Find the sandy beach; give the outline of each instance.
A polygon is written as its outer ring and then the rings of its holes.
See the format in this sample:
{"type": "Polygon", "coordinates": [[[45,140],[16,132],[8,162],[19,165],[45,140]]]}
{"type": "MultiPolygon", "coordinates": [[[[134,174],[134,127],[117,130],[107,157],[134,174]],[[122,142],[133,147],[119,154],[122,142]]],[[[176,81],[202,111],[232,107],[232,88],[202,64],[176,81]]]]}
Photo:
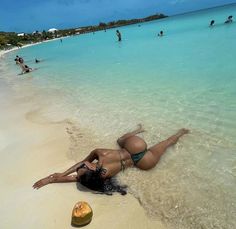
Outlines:
{"type": "Polygon", "coordinates": [[[235,182],[236,172],[236,125],[235,121],[236,111],[236,83],[235,52],[236,23],[224,24],[225,17],[236,11],[236,4],[220,7],[167,18],[163,20],[120,28],[122,35],[122,42],[117,41],[115,30],[110,30],[69,37],[62,42],[58,41],[43,43],[27,48],[23,47],[14,51],[10,50],[0,52],[0,149],[1,153],[0,228],[6,229],[19,228],[33,228],[60,229],[71,228],[71,216],[74,205],[79,201],[87,201],[93,209],[93,220],[86,228],[142,228],[194,229],[199,228],[236,229],[236,186],[235,182]],[[116,139],[135,128],[140,122],[146,131],[138,135],[146,141],[148,148],[168,138],[181,128],[188,128],[191,132],[179,140],[177,144],[166,151],[156,167],[148,171],[144,171],[134,168],[119,173],[117,177],[120,182],[128,186],[128,193],[125,197],[117,193],[112,196],[96,194],[74,183],[60,184],[51,184],[35,191],[32,186],[37,180],[56,172],[62,172],[83,159],[95,148],[114,149],[118,147],[116,139]],[[27,65],[37,70],[29,74],[19,75],[21,69],[13,61],[16,55],[23,57],[27,65]],[[208,28],[209,17],[217,22],[214,27],[208,28]],[[163,28],[164,37],[157,37],[157,28],[163,28]],[[35,58],[43,61],[35,64],[35,58]]]}
{"type": "Polygon", "coordinates": [[[92,222],[86,228],[130,228],[165,228],[160,222],[149,219],[146,215],[144,210],[137,200],[130,194],[123,196],[117,194],[110,196],[95,194],[88,191],[79,191],[75,184],[57,184],[49,185],[39,190],[35,190],[31,187],[35,181],[54,172],[60,172],[68,168],[76,162],[71,149],[76,146],[78,150],[82,145],[88,148],[99,147],[95,144],[93,145],[89,144],[90,136],[89,130],[82,130],[70,120],[64,120],[56,122],[52,122],[40,115],[40,110],[36,109],[36,105],[34,100],[30,96],[18,95],[1,79],[0,102],[1,110],[0,123],[1,127],[0,134],[0,140],[1,164],[0,168],[1,178],[1,185],[0,198],[1,202],[0,213],[0,228],[8,229],[17,228],[33,228],[31,229],[44,228],[51,229],[56,228],[60,229],[71,228],[71,213],[74,205],[79,201],[87,201],[93,209],[94,214],[92,222]]]}

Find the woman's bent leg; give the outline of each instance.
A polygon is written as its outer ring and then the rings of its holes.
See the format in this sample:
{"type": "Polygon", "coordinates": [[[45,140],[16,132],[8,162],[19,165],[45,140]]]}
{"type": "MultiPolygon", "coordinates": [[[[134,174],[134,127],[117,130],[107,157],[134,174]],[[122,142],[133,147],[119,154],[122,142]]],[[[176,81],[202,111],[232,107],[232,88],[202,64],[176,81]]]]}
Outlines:
{"type": "Polygon", "coordinates": [[[125,134],[119,138],[118,137],[117,142],[121,148],[124,148],[125,143],[127,139],[136,135],[140,133],[144,132],[144,129],[143,129],[141,124],[139,124],[137,129],[131,132],[125,134]]]}
{"type": "Polygon", "coordinates": [[[189,130],[185,129],[180,129],[176,134],[161,142],[155,145],[148,149],[153,155],[154,157],[155,163],[157,164],[163,154],[166,152],[167,148],[168,148],[173,145],[176,144],[180,137],[189,132],[189,130]]]}

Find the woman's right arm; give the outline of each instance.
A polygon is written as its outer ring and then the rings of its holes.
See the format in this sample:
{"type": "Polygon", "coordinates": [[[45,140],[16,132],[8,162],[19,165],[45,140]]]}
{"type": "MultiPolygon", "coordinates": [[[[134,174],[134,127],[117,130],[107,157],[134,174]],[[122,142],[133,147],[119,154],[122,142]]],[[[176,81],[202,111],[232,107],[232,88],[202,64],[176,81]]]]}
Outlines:
{"type": "Polygon", "coordinates": [[[65,171],[66,172],[60,173],[56,173],[49,175],[52,176],[57,177],[62,176],[66,176],[77,171],[79,167],[81,167],[86,161],[91,162],[95,160],[96,159],[98,159],[98,155],[97,154],[98,150],[96,149],[92,151],[91,151],[89,155],[83,160],[82,161],[77,163],[65,171]]]}

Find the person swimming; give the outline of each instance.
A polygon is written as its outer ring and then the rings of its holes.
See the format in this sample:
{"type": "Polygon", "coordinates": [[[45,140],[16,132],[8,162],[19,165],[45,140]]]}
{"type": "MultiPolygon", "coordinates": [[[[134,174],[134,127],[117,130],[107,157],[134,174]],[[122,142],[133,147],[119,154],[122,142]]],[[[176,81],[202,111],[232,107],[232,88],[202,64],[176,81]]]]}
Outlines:
{"type": "Polygon", "coordinates": [[[37,63],[42,62],[36,58],[35,59],[35,63],[37,63]]]}
{"type": "Polygon", "coordinates": [[[160,31],[158,35],[158,36],[162,37],[164,35],[163,31],[160,31]]]}
{"type": "Polygon", "coordinates": [[[231,15],[230,16],[229,15],[227,19],[224,23],[226,24],[234,22],[233,21],[233,16],[231,15]]]}
{"type": "Polygon", "coordinates": [[[72,166],[64,172],[60,173],[54,173],[46,177],[39,180],[33,184],[33,189],[38,189],[44,186],[52,183],[56,183],[77,182],[92,190],[111,195],[111,192],[119,192],[123,195],[127,193],[123,187],[113,183],[113,178],[120,172],[132,167],[135,167],[141,170],[149,170],[155,167],[160,160],[162,155],[166,152],[167,149],[177,143],[180,137],[181,137],[190,131],[186,129],[180,129],[178,132],[167,139],[148,148],[147,147],[147,143],[140,137],[136,135],[143,132],[145,132],[140,123],[139,127],[135,130],[124,135],[117,139],[117,142],[120,148],[118,149],[94,149],[86,158],[72,166]],[[77,174],[70,175],[75,172],[77,174]]]}

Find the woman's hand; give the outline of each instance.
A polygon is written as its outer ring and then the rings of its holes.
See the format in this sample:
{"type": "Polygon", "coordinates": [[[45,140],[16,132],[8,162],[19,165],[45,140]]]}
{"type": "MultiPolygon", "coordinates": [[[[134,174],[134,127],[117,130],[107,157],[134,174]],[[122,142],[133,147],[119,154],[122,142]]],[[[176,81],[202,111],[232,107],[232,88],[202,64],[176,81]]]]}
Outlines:
{"type": "Polygon", "coordinates": [[[46,177],[36,182],[33,186],[34,189],[38,189],[52,182],[54,178],[53,176],[49,176],[47,177],[46,177]]]}
{"type": "Polygon", "coordinates": [[[85,161],[84,164],[89,170],[96,171],[96,165],[92,163],[85,161]]]}
{"type": "Polygon", "coordinates": [[[34,184],[33,187],[33,188],[38,189],[48,184],[53,182],[53,180],[55,180],[57,178],[64,176],[64,174],[62,173],[54,173],[46,177],[41,179],[34,184]]]}
{"type": "Polygon", "coordinates": [[[145,131],[143,127],[142,124],[138,124],[137,134],[138,133],[146,132],[145,131]]]}

